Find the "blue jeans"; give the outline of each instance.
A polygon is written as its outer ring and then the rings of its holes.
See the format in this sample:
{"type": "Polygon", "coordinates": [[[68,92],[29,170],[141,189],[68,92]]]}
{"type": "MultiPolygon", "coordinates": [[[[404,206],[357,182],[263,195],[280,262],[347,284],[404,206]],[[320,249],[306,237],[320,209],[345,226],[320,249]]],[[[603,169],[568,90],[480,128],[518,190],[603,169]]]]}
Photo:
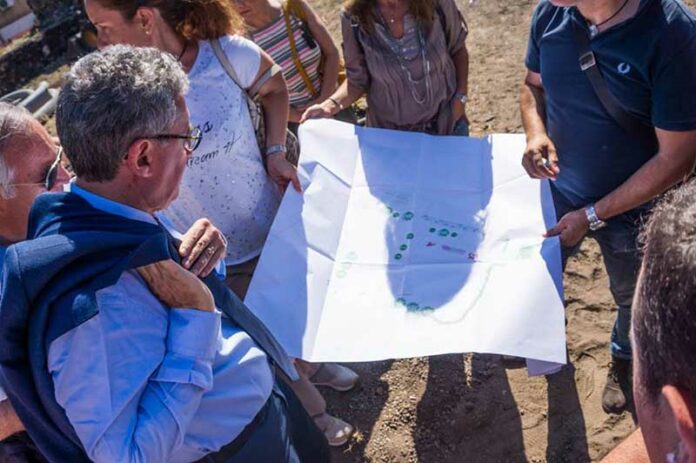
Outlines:
{"type": "Polygon", "coordinates": [[[216,454],[211,454],[202,459],[197,463],[240,463],[257,462],[290,463],[329,463],[331,458],[328,444],[324,435],[316,426],[290,388],[277,378],[265,413],[257,426],[242,446],[232,452],[226,452],[224,448],[216,454]]]}
{"type": "MultiPolygon", "coordinates": [[[[632,351],[630,342],[631,308],[642,257],[637,241],[643,214],[649,211],[649,206],[642,206],[638,208],[607,220],[607,226],[597,231],[591,231],[586,235],[596,240],[599,245],[609,279],[611,292],[618,309],[617,317],[611,335],[611,355],[616,358],[630,360],[632,356],[632,351]]],[[[571,205],[552,185],[553,200],[558,220],[567,213],[579,208],[571,205]]],[[[582,242],[572,247],[562,247],[562,261],[564,270],[568,258],[576,253],[582,242]]]]}

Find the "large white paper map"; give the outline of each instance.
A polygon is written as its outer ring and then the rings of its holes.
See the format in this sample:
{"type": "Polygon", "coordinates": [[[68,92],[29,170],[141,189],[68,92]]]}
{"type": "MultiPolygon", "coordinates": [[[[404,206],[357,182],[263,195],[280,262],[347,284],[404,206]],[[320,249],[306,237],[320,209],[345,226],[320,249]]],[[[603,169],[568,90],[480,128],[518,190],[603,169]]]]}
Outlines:
{"type": "Polygon", "coordinates": [[[305,123],[300,130],[302,157],[299,172],[304,189],[302,196],[289,187],[270,233],[245,302],[269,327],[290,355],[312,361],[366,361],[465,352],[508,354],[538,360],[535,372],[548,370],[547,362],[563,364],[566,358],[559,241],[555,238],[546,239],[541,235],[556,222],[548,184],[528,178],[520,164],[525,143],[522,135],[494,135],[485,139],[428,136],[420,134],[361,128],[329,120],[305,123]]]}

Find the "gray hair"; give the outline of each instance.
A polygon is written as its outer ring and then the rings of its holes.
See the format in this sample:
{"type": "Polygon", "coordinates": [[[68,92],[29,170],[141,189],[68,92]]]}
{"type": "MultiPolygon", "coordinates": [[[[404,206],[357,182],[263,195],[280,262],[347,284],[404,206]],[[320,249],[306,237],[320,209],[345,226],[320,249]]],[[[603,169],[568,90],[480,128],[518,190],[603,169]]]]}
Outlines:
{"type": "Polygon", "coordinates": [[[173,56],[153,48],[140,48],[124,45],[115,45],[85,56],[73,65],[65,78],[58,101],[56,115],[56,127],[70,164],[77,176],[85,180],[99,182],[112,180],[116,175],[126,152],[135,139],[164,132],[174,124],[177,116],[176,99],[184,95],[188,89],[188,80],[180,64],[173,56]]]}
{"type": "Polygon", "coordinates": [[[31,114],[24,108],[15,106],[7,103],[0,102],[0,198],[8,199],[14,196],[14,189],[12,185],[14,173],[12,169],[8,166],[4,157],[5,153],[10,149],[12,139],[24,135],[32,118],[31,114]]]}

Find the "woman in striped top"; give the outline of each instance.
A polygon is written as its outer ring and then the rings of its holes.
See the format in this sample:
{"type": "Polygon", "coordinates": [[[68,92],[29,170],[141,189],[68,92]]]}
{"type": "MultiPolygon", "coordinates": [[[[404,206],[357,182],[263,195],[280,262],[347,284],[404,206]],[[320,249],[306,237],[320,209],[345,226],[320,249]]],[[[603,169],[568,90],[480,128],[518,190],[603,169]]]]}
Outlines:
{"type": "MultiPolygon", "coordinates": [[[[329,97],[338,86],[339,60],[338,50],[323,22],[304,0],[233,0],[234,6],[245,20],[249,38],[270,55],[281,68],[289,91],[289,128],[296,133],[300,118],[306,108],[329,97]]],[[[327,413],[325,400],[311,384],[331,387],[340,391],[352,390],[358,379],[358,375],[347,367],[333,363],[311,364],[298,359],[295,363],[302,376],[294,390],[317,425],[324,433],[331,446],[345,445],[353,431],[353,426],[327,413]]]]}
{"type": "Polygon", "coordinates": [[[247,24],[250,38],[271,56],[276,63],[282,67],[290,97],[289,123],[298,123],[304,109],[329,97],[337,87],[339,67],[339,52],[324,23],[304,0],[286,0],[283,4],[278,0],[234,0],[235,5],[247,24]]]}

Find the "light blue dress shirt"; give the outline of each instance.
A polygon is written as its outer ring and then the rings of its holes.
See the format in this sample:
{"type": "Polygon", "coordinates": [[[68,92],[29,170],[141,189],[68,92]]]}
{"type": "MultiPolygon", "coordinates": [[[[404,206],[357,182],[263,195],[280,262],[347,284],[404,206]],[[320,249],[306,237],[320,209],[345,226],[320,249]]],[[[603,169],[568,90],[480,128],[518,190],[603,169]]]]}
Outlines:
{"type": "MultiPolygon", "coordinates": [[[[267,357],[246,333],[235,327],[217,311],[213,313],[193,309],[165,307],[150,291],[136,271],[128,271],[115,285],[97,292],[98,315],[54,341],[49,348],[48,366],[54,380],[56,399],[64,409],[91,459],[97,462],[192,462],[232,441],[255,416],[270,396],[274,379],[267,357]]],[[[154,222],[152,215],[87,192],[73,183],[68,189],[88,201],[93,207],[131,219],[154,222]]]]}
{"type": "MultiPolygon", "coordinates": [[[[2,295],[2,286],[3,282],[2,282],[4,262],[4,258],[6,250],[6,247],[0,245],[0,299],[2,295]]],[[[0,402],[7,400],[7,395],[1,385],[0,388],[0,402]]]]}

